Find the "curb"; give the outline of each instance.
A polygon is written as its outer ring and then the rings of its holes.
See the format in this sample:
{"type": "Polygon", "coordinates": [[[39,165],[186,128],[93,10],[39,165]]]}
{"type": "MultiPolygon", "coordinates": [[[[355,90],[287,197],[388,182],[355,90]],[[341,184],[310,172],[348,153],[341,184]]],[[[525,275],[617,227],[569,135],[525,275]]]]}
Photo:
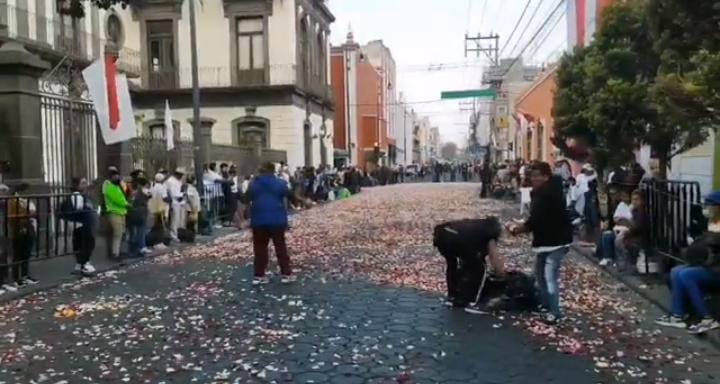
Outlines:
{"type": "MultiPolygon", "coordinates": [[[[637,294],[645,300],[660,309],[666,313],[670,313],[671,309],[668,303],[660,301],[648,294],[646,290],[640,288],[624,276],[618,273],[614,273],[609,269],[600,267],[596,258],[592,257],[587,251],[577,244],[573,242],[571,249],[582,256],[597,267],[602,273],[619,281],[629,289],[637,294]]],[[[720,351],[720,332],[716,331],[712,331],[701,336],[696,336],[701,340],[706,341],[720,351]]]]}
{"type": "MultiPolygon", "coordinates": [[[[219,234],[215,236],[200,237],[196,238],[196,242],[192,243],[182,243],[178,246],[174,247],[169,247],[163,250],[144,257],[124,259],[122,264],[118,263],[106,268],[97,270],[95,274],[99,274],[123,269],[142,262],[150,261],[156,258],[176,251],[180,251],[193,246],[203,245],[211,242],[220,237],[235,233],[231,230],[230,232],[219,234]]],[[[59,281],[47,284],[40,284],[20,290],[16,293],[10,294],[6,294],[0,297],[0,306],[13,301],[20,300],[30,295],[55,289],[64,284],[74,281],[78,281],[86,278],[91,279],[95,276],[86,277],[77,275],[70,273],[67,277],[59,279],[59,281]]],[[[64,256],[68,258],[73,256],[64,256]]]]}

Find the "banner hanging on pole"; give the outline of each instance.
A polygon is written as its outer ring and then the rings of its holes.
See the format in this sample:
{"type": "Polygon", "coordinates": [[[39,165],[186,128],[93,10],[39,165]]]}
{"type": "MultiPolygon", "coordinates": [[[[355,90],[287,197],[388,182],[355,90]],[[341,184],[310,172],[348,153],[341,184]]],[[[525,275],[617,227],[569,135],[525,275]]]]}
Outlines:
{"type": "Polygon", "coordinates": [[[125,74],[117,74],[114,69],[114,65],[108,66],[106,60],[98,59],[83,70],[82,75],[87,85],[90,98],[93,103],[102,137],[106,145],[127,141],[138,136],[129,90],[128,82],[125,74]],[[112,83],[114,87],[107,86],[112,83]]]}

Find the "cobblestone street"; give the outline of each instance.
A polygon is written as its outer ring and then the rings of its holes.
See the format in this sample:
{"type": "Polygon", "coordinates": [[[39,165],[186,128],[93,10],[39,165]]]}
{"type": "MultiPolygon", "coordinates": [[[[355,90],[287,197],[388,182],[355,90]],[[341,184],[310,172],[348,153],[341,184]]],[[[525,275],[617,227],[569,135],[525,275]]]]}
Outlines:
{"type": "MultiPolygon", "coordinates": [[[[658,331],[651,322],[657,310],[611,281],[577,256],[569,256],[564,269],[563,301],[569,320],[556,329],[543,326],[535,315],[502,313],[477,317],[441,306],[444,264],[431,245],[431,228],[442,220],[513,212],[505,203],[477,199],[476,184],[417,184],[369,189],[351,199],[319,207],[295,216],[289,238],[290,253],[300,278],[294,285],[281,285],[277,276],[268,286],[251,287],[251,249],[247,233],[228,235],[209,244],[155,258],[128,268],[25,297],[0,307],[0,383],[373,383],[608,383],[625,382],[710,383],[716,380],[718,351],[681,332],[658,331]]],[[[504,238],[501,249],[514,267],[527,270],[531,259],[527,239],[504,238]]]]}

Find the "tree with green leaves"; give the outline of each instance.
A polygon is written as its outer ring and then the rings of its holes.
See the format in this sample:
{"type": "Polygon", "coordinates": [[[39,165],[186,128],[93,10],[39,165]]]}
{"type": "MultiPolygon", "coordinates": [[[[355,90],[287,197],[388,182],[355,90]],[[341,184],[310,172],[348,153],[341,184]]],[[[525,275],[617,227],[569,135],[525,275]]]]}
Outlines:
{"type": "Polygon", "coordinates": [[[590,144],[597,161],[606,161],[608,166],[623,163],[633,158],[633,150],[646,143],[651,146],[660,163],[660,177],[664,177],[672,157],[702,143],[708,136],[709,128],[702,124],[702,120],[683,118],[676,104],[668,102],[668,83],[672,78],[662,76],[662,68],[667,63],[666,54],[659,51],[655,36],[651,33],[648,5],[645,1],[636,0],[615,4],[606,9],[602,24],[593,41],[587,48],[580,49],[563,59],[557,73],[558,89],[555,98],[556,133],[560,139],[568,137],[581,138],[590,144]]]}
{"type": "MultiPolygon", "coordinates": [[[[662,60],[657,79],[652,91],[659,108],[668,116],[676,120],[691,120],[698,125],[716,128],[720,123],[720,117],[717,113],[720,109],[720,51],[720,1],[649,0],[647,6],[648,25],[654,42],[653,49],[661,54],[662,60]]],[[[702,131],[695,135],[702,139],[702,131]]]]}

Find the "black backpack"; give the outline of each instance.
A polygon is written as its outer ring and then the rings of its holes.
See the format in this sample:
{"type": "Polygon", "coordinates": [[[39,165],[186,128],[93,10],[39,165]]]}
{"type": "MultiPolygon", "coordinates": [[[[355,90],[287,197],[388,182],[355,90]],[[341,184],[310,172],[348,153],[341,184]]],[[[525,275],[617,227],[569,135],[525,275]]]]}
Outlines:
{"type": "Polygon", "coordinates": [[[61,203],[59,209],[59,219],[64,221],[71,222],[80,222],[82,219],[82,211],[77,209],[73,203],[73,197],[76,195],[72,195],[65,198],[61,203]]]}

